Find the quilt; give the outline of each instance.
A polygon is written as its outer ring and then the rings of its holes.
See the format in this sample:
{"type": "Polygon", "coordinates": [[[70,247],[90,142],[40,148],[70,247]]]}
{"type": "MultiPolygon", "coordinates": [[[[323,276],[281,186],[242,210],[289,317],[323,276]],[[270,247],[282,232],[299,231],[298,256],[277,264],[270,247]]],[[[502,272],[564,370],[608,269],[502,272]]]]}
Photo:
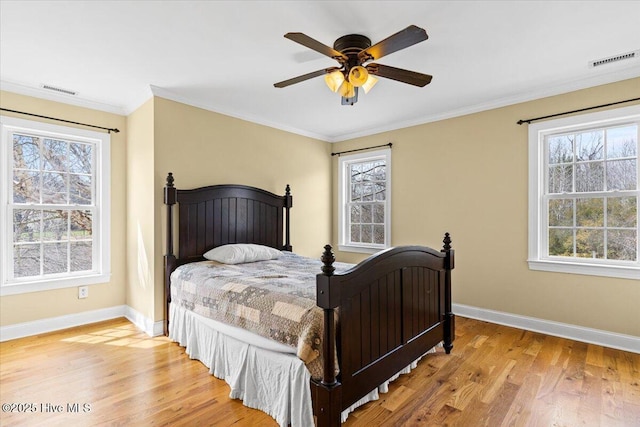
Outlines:
{"type": "MultiPolygon", "coordinates": [[[[323,361],[322,355],[323,311],[316,304],[316,275],[321,272],[322,261],[283,251],[282,257],[272,260],[231,265],[208,261],[185,264],[177,268],[171,275],[171,293],[172,303],[206,317],[245,329],[296,349],[296,355],[305,363],[313,378],[322,377],[323,361]]],[[[345,271],[354,265],[335,262],[336,273],[345,271]]]]}

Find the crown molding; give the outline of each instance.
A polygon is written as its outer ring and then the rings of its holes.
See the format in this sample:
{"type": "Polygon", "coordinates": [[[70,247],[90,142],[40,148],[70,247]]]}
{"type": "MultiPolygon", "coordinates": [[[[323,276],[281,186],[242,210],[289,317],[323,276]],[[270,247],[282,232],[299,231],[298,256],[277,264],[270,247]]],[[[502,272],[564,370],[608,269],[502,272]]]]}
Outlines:
{"type": "Polygon", "coordinates": [[[555,82],[529,91],[511,96],[499,98],[489,102],[476,104],[435,114],[356,132],[334,135],[321,134],[270,121],[257,116],[248,114],[213,103],[197,101],[167,89],[153,85],[149,85],[144,92],[136,101],[124,106],[116,106],[57,93],[12,82],[0,80],[0,89],[20,94],[125,116],[129,115],[154,96],[163,98],[224,115],[306,137],[332,143],[344,141],[448,119],[517,104],[534,100],[634,78],[640,77],[640,68],[635,63],[622,68],[618,67],[613,71],[583,78],[555,82]]]}

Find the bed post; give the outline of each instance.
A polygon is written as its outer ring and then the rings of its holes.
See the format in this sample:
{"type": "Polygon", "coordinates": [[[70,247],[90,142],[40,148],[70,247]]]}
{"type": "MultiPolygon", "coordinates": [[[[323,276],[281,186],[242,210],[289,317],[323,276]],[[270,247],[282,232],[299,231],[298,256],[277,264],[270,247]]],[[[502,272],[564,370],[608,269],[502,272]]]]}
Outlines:
{"type": "Polygon", "coordinates": [[[331,283],[331,279],[335,270],[333,264],[335,258],[330,245],[326,245],[321,259],[323,263],[322,273],[317,275],[317,305],[324,309],[323,355],[324,360],[323,375],[321,382],[313,381],[312,394],[314,398],[314,412],[317,418],[317,427],[338,427],[341,423],[341,400],[342,384],[337,381],[335,369],[336,363],[335,357],[336,353],[335,348],[335,322],[334,311],[339,303],[339,288],[331,283]]]}
{"type": "Polygon", "coordinates": [[[164,202],[167,206],[166,229],[166,243],[167,241],[166,252],[164,258],[164,266],[165,270],[164,275],[165,287],[166,309],[165,335],[169,335],[169,305],[171,301],[170,282],[170,275],[176,266],[176,258],[173,252],[173,218],[172,216],[173,206],[176,202],[177,191],[173,183],[174,182],[173,173],[169,172],[166,180],[166,184],[164,188],[164,202]]]}
{"type": "Polygon", "coordinates": [[[292,251],[292,247],[290,243],[290,209],[292,206],[292,197],[290,191],[290,187],[287,183],[285,191],[285,245],[283,249],[290,252],[292,251]]]}
{"type": "Polygon", "coordinates": [[[455,338],[455,317],[452,311],[452,304],[451,271],[454,267],[454,251],[451,247],[451,241],[450,234],[446,232],[443,241],[444,245],[442,251],[445,255],[445,302],[444,325],[444,348],[446,353],[449,354],[453,347],[453,342],[455,338]]]}

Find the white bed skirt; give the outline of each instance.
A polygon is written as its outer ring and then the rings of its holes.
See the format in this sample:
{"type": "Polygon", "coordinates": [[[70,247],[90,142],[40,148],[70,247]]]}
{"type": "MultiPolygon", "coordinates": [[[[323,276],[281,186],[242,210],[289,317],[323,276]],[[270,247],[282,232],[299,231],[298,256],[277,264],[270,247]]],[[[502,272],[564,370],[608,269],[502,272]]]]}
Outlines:
{"type": "MultiPolygon", "coordinates": [[[[310,374],[302,361],[294,355],[268,350],[240,340],[220,332],[204,317],[171,303],[170,310],[169,338],[185,348],[186,353],[190,358],[200,360],[216,378],[225,380],[230,387],[230,398],[241,399],[245,406],[261,410],[273,417],[280,426],[307,427],[314,425],[310,386],[310,374]]],[[[347,409],[342,414],[342,422],[346,421],[348,414],[367,402],[378,399],[380,392],[384,393],[388,391],[388,384],[401,374],[410,372],[417,365],[418,359],[347,409]]],[[[435,348],[427,352],[434,352],[435,348]]]]}

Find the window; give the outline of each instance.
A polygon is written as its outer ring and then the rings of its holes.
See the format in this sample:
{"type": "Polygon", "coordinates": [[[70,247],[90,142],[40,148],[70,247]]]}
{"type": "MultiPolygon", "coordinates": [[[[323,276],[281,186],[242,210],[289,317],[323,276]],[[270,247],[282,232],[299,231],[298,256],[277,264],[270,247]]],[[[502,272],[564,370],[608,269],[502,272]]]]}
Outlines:
{"type": "Polygon", "coordinates": [[[1,295],[5,295],[105,282],[109,281],[109,154],[110,136],[106,134],[12,118],[2,117],[2,134],[0,171],[3,178],[0,182],[0,200],[2,208],[0,214],[1,295]]]}
{"type": "Polygon", "coordinates": [[[530,196],[529,243],[529,265],[531,269],[627,278],[640,278],[638,217],[640,195],[638,154],[639,150],[640,105],[544,122],[531,126],[529,132],[529,178],[530,196]]]}
{"type": "Polygon", "coordinates": [[[390,246],[390,196],[391,154],[390,149],[344,156],[339,157],[339,249],[344,251],[367,252],[375,252],[390,246]]]}

